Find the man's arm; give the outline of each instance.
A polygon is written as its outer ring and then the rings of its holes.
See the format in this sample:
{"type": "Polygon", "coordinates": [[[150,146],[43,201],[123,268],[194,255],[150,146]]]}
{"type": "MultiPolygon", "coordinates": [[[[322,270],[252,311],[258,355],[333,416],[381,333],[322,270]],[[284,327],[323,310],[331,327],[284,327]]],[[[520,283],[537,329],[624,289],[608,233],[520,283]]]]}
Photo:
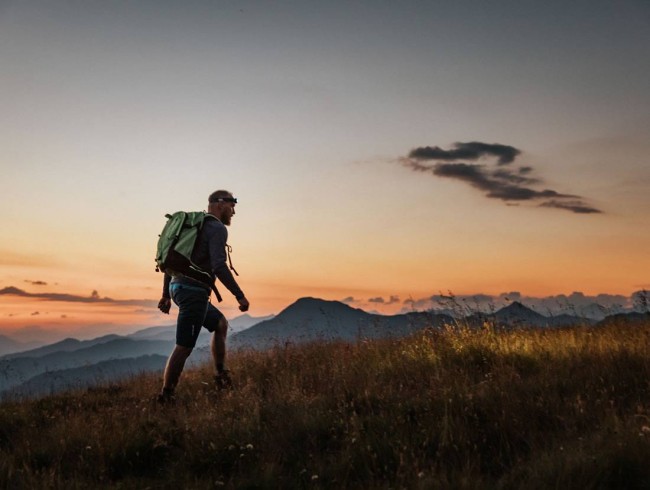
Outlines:
{"type": "Polygon", "coordinates": [[[210,259],[213,272],[216,277],[235,297],[239,303],[239,309],[242,311],[248,311],[249,303],[245,297],[245,295],[237,283],[227,264],[226,246],[227,240],[227,230],[223,224],[218,223],[213,234],[210,238],[209,243],[210,259]]]}
{"type": "Polygon", "coordinates": [[[170,310],[171,306],[171,300],[170,296],[169,287],[171,279],[171,276],[165,273],[164,275],[162,296],[158,304],[158,307],[163,313],[168,314],[170,310]]]}

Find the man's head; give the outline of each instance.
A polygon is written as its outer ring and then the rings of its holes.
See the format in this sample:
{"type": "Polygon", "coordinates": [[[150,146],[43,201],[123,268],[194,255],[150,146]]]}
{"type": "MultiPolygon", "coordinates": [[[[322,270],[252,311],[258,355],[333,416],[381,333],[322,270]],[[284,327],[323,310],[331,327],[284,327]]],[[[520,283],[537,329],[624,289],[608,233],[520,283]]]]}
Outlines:
{"type": "Polygon", "coordinates": [[[225,190],[218,190],[209,195],[208,213],[216,217],[225,225],[230,225],[231,218],[235,213],[235,206],[237,199],[233,197],[232,193],[225,190]]]}

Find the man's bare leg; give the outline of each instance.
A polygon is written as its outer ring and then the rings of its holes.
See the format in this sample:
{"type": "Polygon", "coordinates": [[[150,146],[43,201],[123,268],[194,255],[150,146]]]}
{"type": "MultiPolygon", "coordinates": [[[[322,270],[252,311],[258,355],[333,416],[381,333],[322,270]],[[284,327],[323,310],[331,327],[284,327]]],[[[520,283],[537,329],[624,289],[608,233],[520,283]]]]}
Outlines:
{"type": "Polygon", "coordinates": [[[215,369],[218,374],[224,370],[226,355],[226,340],[228,327],[228,323],[226,319],[222,317],[219,321],[217,328],[213,333],[211,344],[211,348],[215,369]]]}
{"type": "Polygon", "coordinates": [[[226,352],[226,341],[228,326],[228,322],[223,316],[219,321],[218,325],[215,331],[214,331],[211,343],[211,349],[216,372],[217,373],[215,379],[218,389],[227,389],[232,387],[232,382],[228,372],[225,368],[226,352]]]}
{"type": "Polygon", "coordinates": [[[193,349],[192,348],[176,345],[168,359],[164,373],[163,393],[172,394],[178,383],[186,361],[193,349]]]}

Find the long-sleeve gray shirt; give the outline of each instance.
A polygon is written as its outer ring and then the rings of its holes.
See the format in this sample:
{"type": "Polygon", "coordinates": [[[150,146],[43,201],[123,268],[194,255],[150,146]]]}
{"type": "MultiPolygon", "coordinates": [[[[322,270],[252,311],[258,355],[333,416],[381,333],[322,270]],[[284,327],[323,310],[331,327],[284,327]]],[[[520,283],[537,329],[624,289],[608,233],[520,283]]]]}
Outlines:
{"type": "MultiPolygon", "coordinates": [[[[228,231],[225,225],[211,215],[207,215],[205,220],[198,240],[192,255],[192,262],[205,271],[210,271],[213,280],[217,279],[239,300],[245,296],[243,292],[237,283],[227,264],[228,258],[226,249],[228,236],[228,231]]],[[[171,281],[176,282],[186,282],[196,284],[196,280],[182,276],[172,278],[165,273],[163,292],[163,297],[169,297],[169,285],[171,281]]]]}

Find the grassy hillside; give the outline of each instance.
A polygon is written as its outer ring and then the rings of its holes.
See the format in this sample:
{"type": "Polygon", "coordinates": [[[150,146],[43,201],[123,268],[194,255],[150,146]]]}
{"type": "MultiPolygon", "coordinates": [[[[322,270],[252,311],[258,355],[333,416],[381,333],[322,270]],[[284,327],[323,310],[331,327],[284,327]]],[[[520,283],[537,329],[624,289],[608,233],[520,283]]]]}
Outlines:
{"type": "Polygon", "coordinates": [[[145,375],[125,383],[25,402],[0,404],[0,488],[460,488],[650,488],[650,323],[632,328],[616,324],[608,327],[506,332],[426,331],[406,339],[355,343],[320,343],[284,347],[262,353],[240,353],[230,359],[238,390],[228,394],[215,393],[210,384],[212,374],[209,367],[188,371],[182,380],[176,407],[156,407],[151,398],[159,387],[160,376],[145,375]]]}

